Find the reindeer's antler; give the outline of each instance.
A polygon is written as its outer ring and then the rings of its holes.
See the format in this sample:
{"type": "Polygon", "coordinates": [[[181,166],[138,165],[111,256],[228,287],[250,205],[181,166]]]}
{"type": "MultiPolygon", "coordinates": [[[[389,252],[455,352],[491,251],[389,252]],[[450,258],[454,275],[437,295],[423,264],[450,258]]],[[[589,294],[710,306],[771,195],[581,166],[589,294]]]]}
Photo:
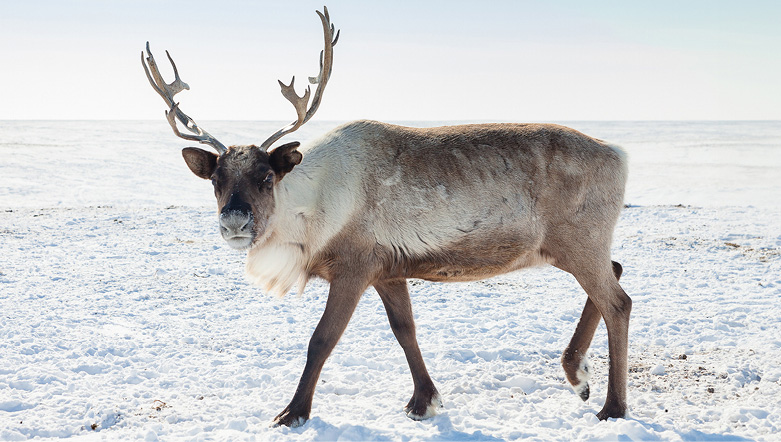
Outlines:
{"type": "Polygon", "coordinates": [[[167,50],[166,53],[174,71],[175,79],[172,83],[166,84],[161,75],[150,50],[149,44],[147,41],[146,46],[147,57],[144,57],[144,52],[141,53],[142,62],[145,72],[150,83],[154,89],[166,102],[171,110],[166,111],[166,117],[174,132],[178,136],[186,140],[197,141],[201,143],[210,145],[221,155],[227,151],[226,147],[216,139],[197,125],[194,120],[182,112],[173,98],[173,96],[185,89],[189,90],[189,86],[181,80],[176,65],[167,50]],[[176,118],[191,132],[196,135],[184,134],[180,133],[177,126],[176,118]]]}
{"type": "Polygon", "coordinates": [[[291,81],[290,85],[286,85],[280,81],[282,95],[292,103],[297,112],[297,120],[282,128],[261,144],[261,149],[268,150],[271,145],[282,137],[295,131],[310,119],[316,112],[320,104],[323,92],[331,74],[333,58],[333,48],[339,39],[339,31],[334,31],[334,26],[330,21],[327,7],[324,7],[324,12],[316,11],[320,18],[323,26],[325,46],[320,55],[320,71],[317,77],[309,77],[309,82],[317,85],[311,105],[307,110],[311,90],[308,85],[303,96],[299,97],[295,91],[294,86],[295,76],[291,81]]]}

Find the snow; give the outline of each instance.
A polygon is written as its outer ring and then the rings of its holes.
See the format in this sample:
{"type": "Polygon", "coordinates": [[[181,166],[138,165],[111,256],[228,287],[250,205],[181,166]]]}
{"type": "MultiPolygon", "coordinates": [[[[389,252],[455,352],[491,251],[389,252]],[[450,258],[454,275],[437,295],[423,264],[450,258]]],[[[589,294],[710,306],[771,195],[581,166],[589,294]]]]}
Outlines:
{"type": "MultiPolygon", "coordinates": [[[[177,151],[187,145],[174,137],[163,118],[158,122],[0,122],[0,440],[75,438],[79,440],[517,440],[777,440],[781,427],[781,198],[781,124],[776,122],[672,123],[567,123],[574,128],[624,146],[631,158],[627,204],[614,234],[613,255],[625,267],[621,283],[634,302],[630,327],[628,417],[600,422],[595,417],[605,400],[608,358],[606,332],[601,324],[590,350],[591,400],[582,403],[566,382],[559,360],[578,320],[586,296],[570,275],[547,266],[473,283],[410,282],[421,350],[445,405],[433,419],[417,422],[406,417],[402,409],[412,395],[412,382],[403,353],[387,323],[381,301],[372,289],[365,294],[346,332],[324,369],[315,394],[311,420],[299,428],[271,428],[271,421],[291,399],[304,365],[308,340],[324,308],[328,285],[314,280],[303,296],[269,297],[244,280],[244,255],[229,248],[219,236],[210,184],[191,175],[177,151]]],[[[249,144],[283,124],[246,122],[201,122],[221,140],[249,144]]],[[[297,139],[307,140],[336,124],[312,122],[297,139]]]]}

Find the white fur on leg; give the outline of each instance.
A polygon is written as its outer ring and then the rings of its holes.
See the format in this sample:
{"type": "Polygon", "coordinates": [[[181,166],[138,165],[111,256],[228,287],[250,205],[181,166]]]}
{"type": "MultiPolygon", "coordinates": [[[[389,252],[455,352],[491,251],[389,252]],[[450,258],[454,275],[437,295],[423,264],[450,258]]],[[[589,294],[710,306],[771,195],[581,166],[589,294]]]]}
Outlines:
{"type": "Polygon", "coordinates": [[[407,417],[414,420],[419,421],[428,419],[436,415],[439,409],[443,407],[443,403],[440,394],[436,393],[432,398],[432,399],[424,414],[420,415],[414,413],[409,410],[405,410],[407,417]]]}
{"type": "Polygon", "coordinates": [[[590,375],[591,370],[589,361],[587,356],[581,360],[578,370],[576,372],[579,383],[576,385],[572,385],[573,390],[579,397],[585,401],[589,396],[589,389],[588,380],[590,379],[591,373],[590,375]]]}

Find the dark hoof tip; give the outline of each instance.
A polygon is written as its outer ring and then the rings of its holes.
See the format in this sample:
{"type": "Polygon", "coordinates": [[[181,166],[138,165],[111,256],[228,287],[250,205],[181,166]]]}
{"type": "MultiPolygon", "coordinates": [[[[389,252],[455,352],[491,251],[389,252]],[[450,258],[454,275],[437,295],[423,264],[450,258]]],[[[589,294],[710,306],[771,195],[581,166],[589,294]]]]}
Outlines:
{"type": "Polygon", "coordinates": [[[413,420],[419,421],[428,419],[436,415],[439,409],[443,408],[443,403],[438,392],[435,391],[433,395],[428,402],[417,401],[413,398],[410,402],[404,409],[406,416],[413,420]]]}
{"type": "Polygon", "coordinates": [[[584,402],[588,400],[590,396],[590,388],[588,384],[586,384],[584,388],[579,392],[579,396],[584,402]]]}
{"type": "Polygon", "coordinates": [[[610,408],[605,407],[597,414],[597,418],[602,421],[612,418],[616,418],[616,419],[625,417],[625,408],[610,408]]]}
{"type": "Polygon", "coordinates": [[[307,419],[300,417],[289,419],[278,419],[272,422],[272,428],[275,428],[283,426],[291,428],[296,428],[301,426],[306,423],[307,419]]]}
{"type": "Polygon", "coordinates": [[[272,427],[277,427],[284,426],[288,427],[293,428],[299,427],[305,424],[308,418],[301,414],[293,413],[287,408],[277,416],[272,423],[272,427]]]}

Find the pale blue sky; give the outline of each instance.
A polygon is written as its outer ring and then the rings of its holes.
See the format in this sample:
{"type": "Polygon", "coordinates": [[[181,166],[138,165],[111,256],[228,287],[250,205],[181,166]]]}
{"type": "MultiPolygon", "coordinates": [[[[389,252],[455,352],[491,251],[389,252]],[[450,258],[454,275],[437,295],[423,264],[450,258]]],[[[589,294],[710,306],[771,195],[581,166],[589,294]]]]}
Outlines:
{"type": "MultiPolygon", "coordinates": [[[[316,118],[323,120],[373,119],[386,120],[566,121],[575,120],[781,119],[781,1],[385,1],[329,0],[330,17],[343,34],[335,50],[333,77],[316,118]]],[[[0,119],[163,119],[164,103],[150,88],[141,69],[140,53],[148,39],[165,73],[169,73],[163,50],[170,50],[191,90],[178,94],[182,109],[198,121],[219,119],[290,120],[295,116],[291,105],[280,95],[276,80],[297,76],[300,85],[315,72],[323,38],[315,9],[322,9],[322,0],[273,2],[241,0],[203,1],[40,0],[0,0],[0,119]]]]}

